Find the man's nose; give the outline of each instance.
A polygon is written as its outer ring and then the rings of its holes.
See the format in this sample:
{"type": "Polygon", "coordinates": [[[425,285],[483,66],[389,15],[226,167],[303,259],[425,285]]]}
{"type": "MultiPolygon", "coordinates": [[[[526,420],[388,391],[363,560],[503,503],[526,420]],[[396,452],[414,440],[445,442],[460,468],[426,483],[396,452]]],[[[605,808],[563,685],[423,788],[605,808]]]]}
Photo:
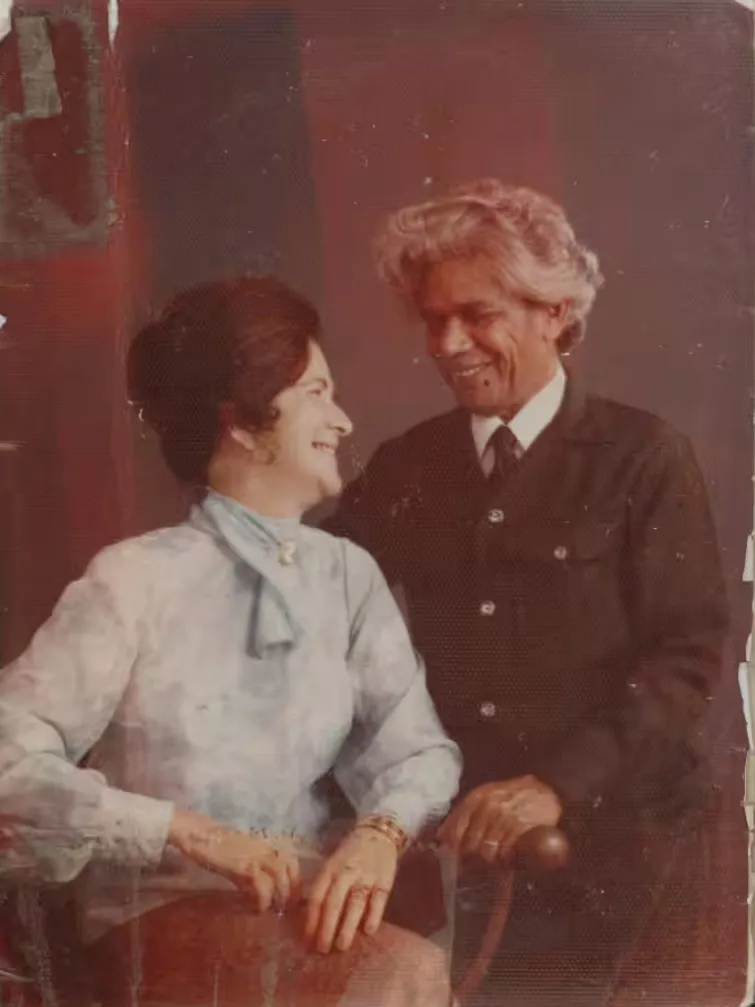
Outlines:
{"type": "Polygon", "coordinates": [[[444,321],[443,325],[438,327],[437,331],[430,334],[428,340],[430,353],[434,357],[439,358],[452,357],[470,348],[471,340],[464,324],[457,318],[452,316],[444,321]]]}

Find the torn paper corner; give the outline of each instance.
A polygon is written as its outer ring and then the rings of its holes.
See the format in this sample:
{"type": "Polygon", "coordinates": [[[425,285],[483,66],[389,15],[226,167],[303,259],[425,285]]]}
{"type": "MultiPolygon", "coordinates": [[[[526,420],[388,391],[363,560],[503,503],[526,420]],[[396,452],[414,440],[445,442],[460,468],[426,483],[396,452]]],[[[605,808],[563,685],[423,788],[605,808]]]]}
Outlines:
{"type": "Polygon", "coordinates": [[[0,0],[0,41],[10,33],[11,29],[11,14],[12,0],[0,0]]]}
{"type": "Polygon", "coordinates": [[[755,0],[735,0],[737,3],[751,11],[755,11],[755,0]]]}
{"type": "Polygon", "coordinates": [[[742,580],[745,582],[754,582],[755,551],[754,544],[755,540],[755,532],[748,535],[742,580]]]}
{"type": "Polygon", "coordinates": [[[753,713],[755,713],[753,690],[752,675],[750,666],[744,662],[739,665],[738,675],[740,691],[742,696],[743,710],[750,749],[755,749],[755,736],[753,733],[753,713]]]}
{"type": "Polygon", "coordinates": [[[119,24],[119,0],[108,0],[108,24],[109,40],[111,45],[114,43],[119,24]]]}

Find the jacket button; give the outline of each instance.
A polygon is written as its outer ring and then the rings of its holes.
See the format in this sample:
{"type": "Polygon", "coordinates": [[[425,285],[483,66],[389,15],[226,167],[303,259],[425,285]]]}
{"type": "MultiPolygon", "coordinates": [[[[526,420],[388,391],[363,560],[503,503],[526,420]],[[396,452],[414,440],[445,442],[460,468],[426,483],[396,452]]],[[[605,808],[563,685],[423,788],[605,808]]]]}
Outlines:
{"type": "Polygon", "coordinates": [[[498,524],[503,522],[505,517],[504,512],[500,509],[495,508],[489,511],[487,516],[488,520],[491,524],[498,524]]]}
{"type": "Polygon", "coordinates": [[[482,717],[486,719],[491,719],[496,715],[497,709],[496,705],[490,701],[486,701],[480,704],[479,711],[482,717]]]}
{"type": "Polygon", "coordinates": [[[554,550],[554,556],[559,560],[565,560],[568,555],[568,551],[567,547],[563,545],[558,545],[554,550]]]}
{"type": "Polygon", "coordinates": [[[486,616],[490,616],[494,614],[496,607],[494,602],[490,601],[484,601],[480,606],[479,610],[482,615],[486,616]]]}

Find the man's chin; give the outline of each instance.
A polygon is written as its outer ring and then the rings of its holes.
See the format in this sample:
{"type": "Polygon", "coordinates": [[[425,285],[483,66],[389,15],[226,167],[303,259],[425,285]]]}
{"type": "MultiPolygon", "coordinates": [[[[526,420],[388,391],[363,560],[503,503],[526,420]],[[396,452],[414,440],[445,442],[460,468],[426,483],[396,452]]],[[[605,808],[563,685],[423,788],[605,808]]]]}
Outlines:
{"type": "Polygon", "coordinates": [[[453,389],[457,403],[462,408],[479,415],[489,416],[498,415],[499,405],[495,397],[484,390],[462,389],[455,386],[453,389]]]}

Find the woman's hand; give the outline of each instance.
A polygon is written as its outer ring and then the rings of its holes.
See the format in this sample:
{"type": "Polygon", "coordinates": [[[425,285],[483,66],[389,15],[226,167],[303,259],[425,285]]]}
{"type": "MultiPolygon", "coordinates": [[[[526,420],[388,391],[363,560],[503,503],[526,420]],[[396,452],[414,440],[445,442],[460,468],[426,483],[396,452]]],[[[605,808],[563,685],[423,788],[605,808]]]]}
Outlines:
{"type": "Polygon", "coordinates": [[[397,870],[398,851],[394,841],[375,829],[360,827],[352,831],[326,861],[314,881],[307,897],[305,937],[320,953],[329,953],[333,947],[342,952],[350,949],[360,924],[366,934],[373,934],[380,925],[397,870]]]}
{"type": "Polygon", "coordinates": [[[221,824],[210,818],[187,811],[175,810],[167,841],[179,849],[185,856],[206,869],[226,877],[245,893],[252,896],[261,912],[267,911],[273,903],[285,904],[298,888],[300,880],[298,859],[293,842],[285,838],[271,839],[245,833],[221,824]]]}

